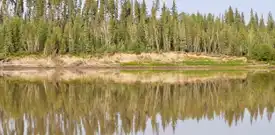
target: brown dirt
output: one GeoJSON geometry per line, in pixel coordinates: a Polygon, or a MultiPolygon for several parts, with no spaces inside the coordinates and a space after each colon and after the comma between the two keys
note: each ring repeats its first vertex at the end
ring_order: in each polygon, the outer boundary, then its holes
{"type": "Polygon", "coordinates": [[[168,52],[166,53],[142,53],[138,55],[136,54],[118,53],[110,55],[105,55],[101,57],[78,57],[65,55],[52,58],[53,57],[37,57],[31,56],[16,58],[11,58],[8,60],[0,60],[0,67],[4,68],[11,67],[45,67],[43,68],[50,67],[119,67],[120,63],[135,62],[142,62],[146,61],[165,63],[175,63],[185,61],[183,60],[194,59],[205,58],[217,61],[240,60],[247,63],[247,59],[244,57],[240,57],[218,56],[214,56],[198,54],[186,53],[172,52],[168,52]]]}

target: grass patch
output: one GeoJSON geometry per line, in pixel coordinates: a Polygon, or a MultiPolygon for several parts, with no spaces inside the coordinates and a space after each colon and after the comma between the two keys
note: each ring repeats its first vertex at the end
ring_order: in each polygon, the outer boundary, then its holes
{"type": "Polygon", "coordinates": [[[185,61],[183,61],[183,65],[196,66],[242,66],[247,64],[244,61],[240,60],[233,60],[223,61],[219,61],[203,58],[205,59],[193,59],[185,61]]]}
{"type": "Polygon", "coordinates": [[[135,74],[152,75],[158,76],[160,73],[160,75],[163,74],[182,75],[186,77],[209,77],[219,75],[224,75],[228,77],[239,76],[241,76],[245,74],[249,73],[249,71],[235,70],[160,70],[141,70],[137,71],[129,70],[127,71],[121,71],[119,72],[126,73],[135,74]]]}
{"type": "Polygon", "coordinates": [[[195,76],[202,77],[212,75],[214,75],[218,73],[224,73],[232,75],[237,75],[245,73],[249,72],[248,71],[242,70],[149,70],[145,69],[147,70],[122,70],[119,72],[126,73],[131,73],[136,74],[134,73],[138,74],[142,73],[143,74],[166,73],[170,73],[183,74],[189,76],[195,76]]]}
{"type": "Polygon", "coordinates": [[[244,66],[248,64],[241,60],[237,60],[219,61],[203,58],[199,58],[201,59],[191,59],[185,60],[181,62],[169,63],[153,61],[147,62],[142,62],[136,61],[130,62],[120,63],[121,66],[244,66]]]}
{"type": "Polygon", "coordinates": [[[134,62],[130,62],[120,63],[121,66],[178,66],[178,64],[176,63],[169,63],[155,62],[140,62],[132,61],[134,62]]]}
{"type": "Polygon", "coordinates": [[[275,66],[275,61],[270,61],[269,63],[270,65],[275,66]]]}

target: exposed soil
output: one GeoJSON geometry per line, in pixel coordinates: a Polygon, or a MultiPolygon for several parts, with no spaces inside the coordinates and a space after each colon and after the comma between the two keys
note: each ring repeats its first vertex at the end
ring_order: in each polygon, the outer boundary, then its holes
{"type": "Polygon", "coordinates": [[[5,68],[35,68],[39,67],[48,68],[58,67],[69,68],[73,68],[77,67],[80,68],[103,67],[121,67],[121,63],[137,62],[138,63],[147,62],[170,63],[178,63],[182,62],[186,60],[199,59],[209,59],[215,61],[225,61],[234,60],[243,61],[245,64],[248,60],[244,57],[219,56],[213,56],[197,54],[185,53],[171,52],[166,53],[148,53],[134,54],[118,53],[109,55],[105,55],[100,57],[78,57],[65,55],[61,56],[51,57],[33,56],[19,57],[8,58],[0,60],[0,67],[5,68]]]}

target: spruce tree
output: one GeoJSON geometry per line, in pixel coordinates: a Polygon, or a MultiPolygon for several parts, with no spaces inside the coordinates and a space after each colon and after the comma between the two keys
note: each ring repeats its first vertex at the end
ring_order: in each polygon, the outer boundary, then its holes
{"type": "Polygon", "coordinates": [[[12,55],[21,53],[54,55],[59,54],[79,54],[83,53],[90,55],[95,53],[124,51],[131,52],[161,52],[176,51],[214,54],[221,54],[243,56],[251,57],[254,47],[265,44],[272,47],[275,43],[275,23],[273,17],[270,11],[266,20],[251,9],[249,22],[246,24],[244,13],[235,8],[235,10],[230,6],[225,13],[219,16],[215,16],[211,14],[205,14],[199,13],[189,14],[177,11],[176,0],[172,0],[172,6],[168,7],[165,3],[161,6],[159,0],[154,0],[149,14],[147,11],[147,4],[145,0],[84,0],[77,1],[63,0],[50,0],[46,1],[40,0],[20,0],[12,1],[2,0],[0,10],[0,53],[7,55],[12,55]]]}
{"type": "Polygon", "coordinates": [[[269,32],[273,30],[274,30],[275,26],[273,17],[271,12],[269,12],[268,16],[267,25],[267,29],[269,32]]]}

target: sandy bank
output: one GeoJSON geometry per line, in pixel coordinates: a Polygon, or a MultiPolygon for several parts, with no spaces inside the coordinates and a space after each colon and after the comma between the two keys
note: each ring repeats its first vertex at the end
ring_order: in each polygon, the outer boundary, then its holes
{"type": "MultiPolygon", "coordinates": [[[[50,67],[58,67],[73,68],[77,67],[81,68],[94,67],[124,67],[128,66],[129,67],[133,67],[138,66],[144,64],[148,66],[191,66],[196,66],[200,65],[202,66],[221,63],[232,62],[232,61],[244,64],[247,63],[247,59],[244,57],[215,56],[213,56],[186,53],[170,52],[168,53],[150,53],[132,54],[120,53],[112,54],[108,54],[96,57],[92,56],[78,57],[65,55],[61,56],[51,57],[36,56],[16,57],[8,58],[0,60],[0,67],[4,68],[27,67],[41,67],[45,68],[50,67]],[[187,62],[184,64],[182,63],[187,62]]],[[[228,63],[231,64],[233,63],[228,63]]]]}

